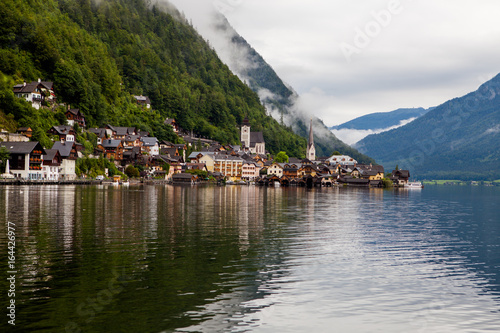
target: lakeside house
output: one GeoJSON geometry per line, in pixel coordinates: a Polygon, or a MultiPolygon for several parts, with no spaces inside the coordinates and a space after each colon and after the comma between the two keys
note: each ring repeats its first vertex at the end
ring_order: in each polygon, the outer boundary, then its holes
{"type": "Polygon", "coordinates": [[[283,167],[284,163],[280,163],[274,162],[272,165],[267,168],[267,175],[270,176],[275,176],[279,178],[281,178],[283,175],[283,167]]]}
{"type": "Polygon", "coordinates": [[[214,164],[214,172],[219,172],[225,175],[229,180],[233,181],[237,181],[241,180],[242,174],[242,168],[244,160],[237,156],[225,155],[219,154],[215,155],[214,164]]]}
{"type": "Polygon", "coordinates": [[[182,184],[193,185],[197,183],[198,183],[198,176],[193,174],[187,173],[177,173],[179,174],[174,174],[172,177],[172,182],[175,184],[182,184]]]}
{"type": "Polygon", "coordinates": [[[76,179],[76,161],[78,157],[78,153],[77,144],[73,141],[56,141],[52,147],[52,150],[57,150],[62,158],[61,165],[59,173],[59,179],[64,180],[72,180],[76,179]]]}
{"type": "Polygon", "coordinates": [[[410,171],[408,170],[393,170],[390,178],[396,186],[403,186],[407,185],[410,177],[410,171]]]}
{"type": "Polygon", "coordinates": [[[42,170],[43,174],[43,180],[59,181],[61,166],[63,159],[58,149],[45,149],[45,153],[43,156],[42,170]]]}
{"type": "Polygon", "coordinates": [[[242,168],[242,172],[241,179],[247,181],[254,181],[259,177],[260,173],[260,168],[257,163],[247,161],[243,163],[242,168]]]}
{"type": "Polygon", "coordinates": [[[0,147],[4,147],[8,150],[10,157],[7,164],[5,173],[12,174],[15,178],[29,180],[43,180],[43,172],[42,168],[43,156],[46,152],[39,142],[0,142],[0,147]]]}

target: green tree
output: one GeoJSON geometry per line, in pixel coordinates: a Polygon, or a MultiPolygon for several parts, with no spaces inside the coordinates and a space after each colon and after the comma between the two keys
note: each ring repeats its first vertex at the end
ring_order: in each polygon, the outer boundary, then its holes
{"type": "Polygon", "coordinates": [[[7,162],[10,158],[10,154],[7,148],[3,146],[1,147],[0,148],[0,173],[4,173],[6,168],[6,164],[7,162]]]}
{"type": "Polygon", "coordinates": [[[138,169],[131,165],[129,165],[125,170],[125,174],[130,178],[136,178],[140,177],[140,173],[138,169]]]}
{"type": "Polygon", "coordinates": [[[289,159],[289,156],[283,151],[281,151],[275,156],[274,161],[280,163],[288,163],[289,159]]]}

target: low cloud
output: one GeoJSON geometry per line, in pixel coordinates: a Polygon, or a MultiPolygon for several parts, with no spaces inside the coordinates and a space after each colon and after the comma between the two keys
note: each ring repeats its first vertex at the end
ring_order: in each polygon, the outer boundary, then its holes
{"type": "Polygon", "coordinates": [[[495,134],[500,133],[500,124],[497,125],[489,129],[484,133],[486,134],[495,134]]]}
{"type": "Polygon", "coordinates": [[[332,130],[332,133],[339,138],[339,139],[352,146],[369,135],[382,133],[387,131],[401,127],[411,122],[418,118],[411,118],[409,119],[403,120],[397,125],[390,127],[382,129],[359,130],[353,129],[348,129],[332,130]]]}

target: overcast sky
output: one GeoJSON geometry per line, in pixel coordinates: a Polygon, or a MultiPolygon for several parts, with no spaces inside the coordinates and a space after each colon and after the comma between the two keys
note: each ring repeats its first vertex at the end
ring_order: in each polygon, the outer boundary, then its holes
{"type": "Polygon", "coordinates": [[[476,89],[483,83],[500,72],[500,25],[497,18],[500,13],[500,1],[486,0],[473,1],[455,0],[430,1],[394,0],[309,0],[169,0],[194,21],[193,25],[208,39],[209,34],[204,34],[211,11],[216,9],[224,13],[234,28],[254,47],[275,70],[281,78],[295,89],[310,112],[323,120],[327,126],[336,125],[368,113],[391,111],[398,108],[436,106],[452,98],[461,96],[476,89]]]}

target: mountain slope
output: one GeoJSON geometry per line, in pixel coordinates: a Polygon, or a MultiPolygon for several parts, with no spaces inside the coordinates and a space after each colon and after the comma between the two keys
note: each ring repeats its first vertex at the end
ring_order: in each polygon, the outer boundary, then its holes
{"type": "Polygon", "coordinates": [[[340,140],[331,133],[323,122],[307,110],[303,110],[298,107],[296,101],[299,97],[293,89],[283,82],[273,69],[262,57],[243,37],[238,34],[223,15],[218,14],[215,18],[213,41],[216,49],[222,58],[235,73],[251,87],[253,91],[257,92],[271,115],[282,123],[292,128],[294,132],[305,138],[309,136],[309,120],[313,118],[314,136],[317,156],[330,156],[335,150],[351,156],[363,163],[373,163],[373,159],[360,153],[340,140]]]}
{"type": "MultiPolygon", "coordinates": [[[[291,156],[302,157],[305,152],[306,141],[267,115],[258,96],[233,74],[201,36],[186,21],[167,13],[163,7],[146,0],[37,0],[23,1],[5,0],[0,7],[0,71],[9,85],[42,78],[54,82],[59,102],[65,102],[81,109],[88,119],[89,126],[98,126],[109,123],[121,126],[136,126],[160,138],[171,138],[170,128],[162,123],[165,118],[175,118],[183,128],[224,143],[239,143],[239,126],[247,115],[254,130],[263,132],[268,150],[273,154],[285,149],[291,156]],[[149,96],[155,111],[147,112],[136,106],[131,96],[141,94],[149,96]]],[[[3,110],[5,114],[12,114],[20,125],[29,124],[36,111],[7,105],[3,110]]],[[[40,133],[45,132],[48,122],[41,125],[40,133]]]]}
{"type": "Polygon", "coordinates": [[[361,151],[368,154],[387,167],[393,167],[398,164],[400,168],[408,168],[413,171],[413,175],[421,178],[464,179],[500,179],[500,74],[484,84],[476,91],[459,98],[448,101],[407,125],[384,133],[368,136],[356,145],[361,151]]]}
{"type": "Polygon", "coordinates": [[[330,127],[331,130],[349,129],[364,130],[376,130],[388,128],[399,125],[403,121],[407,121],[411,119],[420,117],[429,111],[429,109],[419,108],[406,108],[388,112],[379,112],[365,115],[352,120],[337,126],[330,127]]]}

